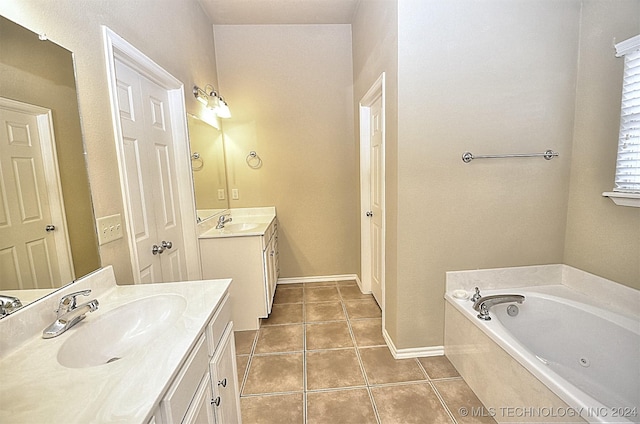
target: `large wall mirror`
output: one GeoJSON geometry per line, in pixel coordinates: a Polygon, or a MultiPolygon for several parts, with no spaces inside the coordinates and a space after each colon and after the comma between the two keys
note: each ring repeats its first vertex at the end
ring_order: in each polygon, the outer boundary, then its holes
{"type": "Polygon", "coordinates": [[[25,304],[51,292],[100,267],[100,262],[78,105],[72,53],[5,18],[0,15],[0,295],[17,297],[25,304]]]}
{"type": "Polygon", "coordinates": [[[203,220],[217,213],[229,208],[223,137],[220,130],[194,115],[188,114],[187,116],[191,153],[191,160],[193,175],[197,215],[199,220],[203,220]]]}

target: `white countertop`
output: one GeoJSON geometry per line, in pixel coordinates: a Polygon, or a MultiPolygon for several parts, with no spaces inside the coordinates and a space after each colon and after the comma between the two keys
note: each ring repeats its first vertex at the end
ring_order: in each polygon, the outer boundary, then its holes
{"type": "Polygon", "coordinates": [[[40,335],[32,337],[0,360],[0,422],[15,423],[146,423],[196,342],[196,336],[201,332],[228,290],[231,279],[123,286],[116,286],[97,296],[100,306],[98,310],[87,315],[86,319],[56,338],[44,340],[40,335]],[[180,318],[160,336],[148,344],[111,363],[87,368],[67,368],[59,364],[56,357],[61,345],[74,333],[102,314],[133,300],[155,295],[168,293],[179,294],[187,301],[186,308],[180,318]]]}
{"type": "Polygon", "coordinates": [[[266,207],[264,208],[246,208],[232,209],[225,212],[231,216],[232,220],[226,224],[226,228],[218,229],[214,228],[217,221],[217,216],[213,216],[207,220],[198,225],[200,239],[213,238],[239,237],[254,236],[263,236],[272,222],[276,217],[275,207],[266,207]],[[231,229],[238,224],[256,224],[256,226],[247,230],[238,231],[231,229]]]}

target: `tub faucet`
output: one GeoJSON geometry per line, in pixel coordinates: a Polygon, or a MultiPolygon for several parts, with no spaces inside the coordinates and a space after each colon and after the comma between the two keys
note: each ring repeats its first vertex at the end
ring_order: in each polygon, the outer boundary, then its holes
{"type": "Polygon", "coordinates": [[[21,302],[17,297],[5,295],[0,295],[0,317],[3,317],[15,311],[23,306],[21,302]]]}
{"type": "Polygon", "coordinates": [[[218,229],[223,229],[225,224],[232,221],[232,216],[231,218],[230,214],[223,214],[218,218],[218,222],[215,228],[218,229]]]}
{"type": "Polygon", "coordinates": [[[94,311],[98,309],[99,303],[97,298],[77,306],[77,296],[81,295],[88,296],[92,290],[84,290],[66,295],[61,298],[57,312],[57,320],[43,331],[42,337],[46,339],[56,337],[63,333],[86,317],[86,313],[94,311]]]}
{"type": "Polygon", "coordinates": [[[489,309],[493,306],[498,304],[516,302],[521,304],[525,299],[524,295],[508,294],[503,295],[497,295],[483,296],[476,300],[473,306],[474,310],[478,311],[480,313],[476,316],[482,320],[491,320],[491,317],[489,315],[489,309]]]}

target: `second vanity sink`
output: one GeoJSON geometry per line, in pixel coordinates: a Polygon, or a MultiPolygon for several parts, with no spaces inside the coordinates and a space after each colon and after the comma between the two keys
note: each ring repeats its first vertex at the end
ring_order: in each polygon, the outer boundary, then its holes
{"type": "Polygon", "coordinates": [[[57,359],[60,364],[69,368],[84,368],[107,364],[118,360],[151,341],[176,322],[183,313],[187,303],[185,298],[177,294],[159,294],[138,299],[124,304],[96,317],[91,317],[78,325],[74,333],[69,336],[59,349],[57,359]]]}
{"type": "Polygon", "coordinates": [[[225,231],[232,232],[232,233],[236,232],[249,231],[258,228],[259,224],[255,223],[232,223],[230,224],[226,224],[223,229],[225,231]]]}

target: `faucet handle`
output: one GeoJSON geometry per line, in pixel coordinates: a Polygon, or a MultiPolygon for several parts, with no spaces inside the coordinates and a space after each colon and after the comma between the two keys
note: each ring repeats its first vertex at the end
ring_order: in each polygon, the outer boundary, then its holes
{"type": "Polygon", "coordinates": [[[76,307],[77,301],[76,297],[82,295],[87,296],[91,293],[91,289],[86,289],[88,290],[84,290],[71,293],[64,296],[60,299],[59,307],[57,311],[58,315],[65,313],[71,310],[76,307]]]}
{"type": "Polygon", "coordinates": [[[471,298],[470,300],[473,302],[475,302],[479,299],[481,298],[480,290],[479,287],[475,287],[475,293],[471,298]]]}

